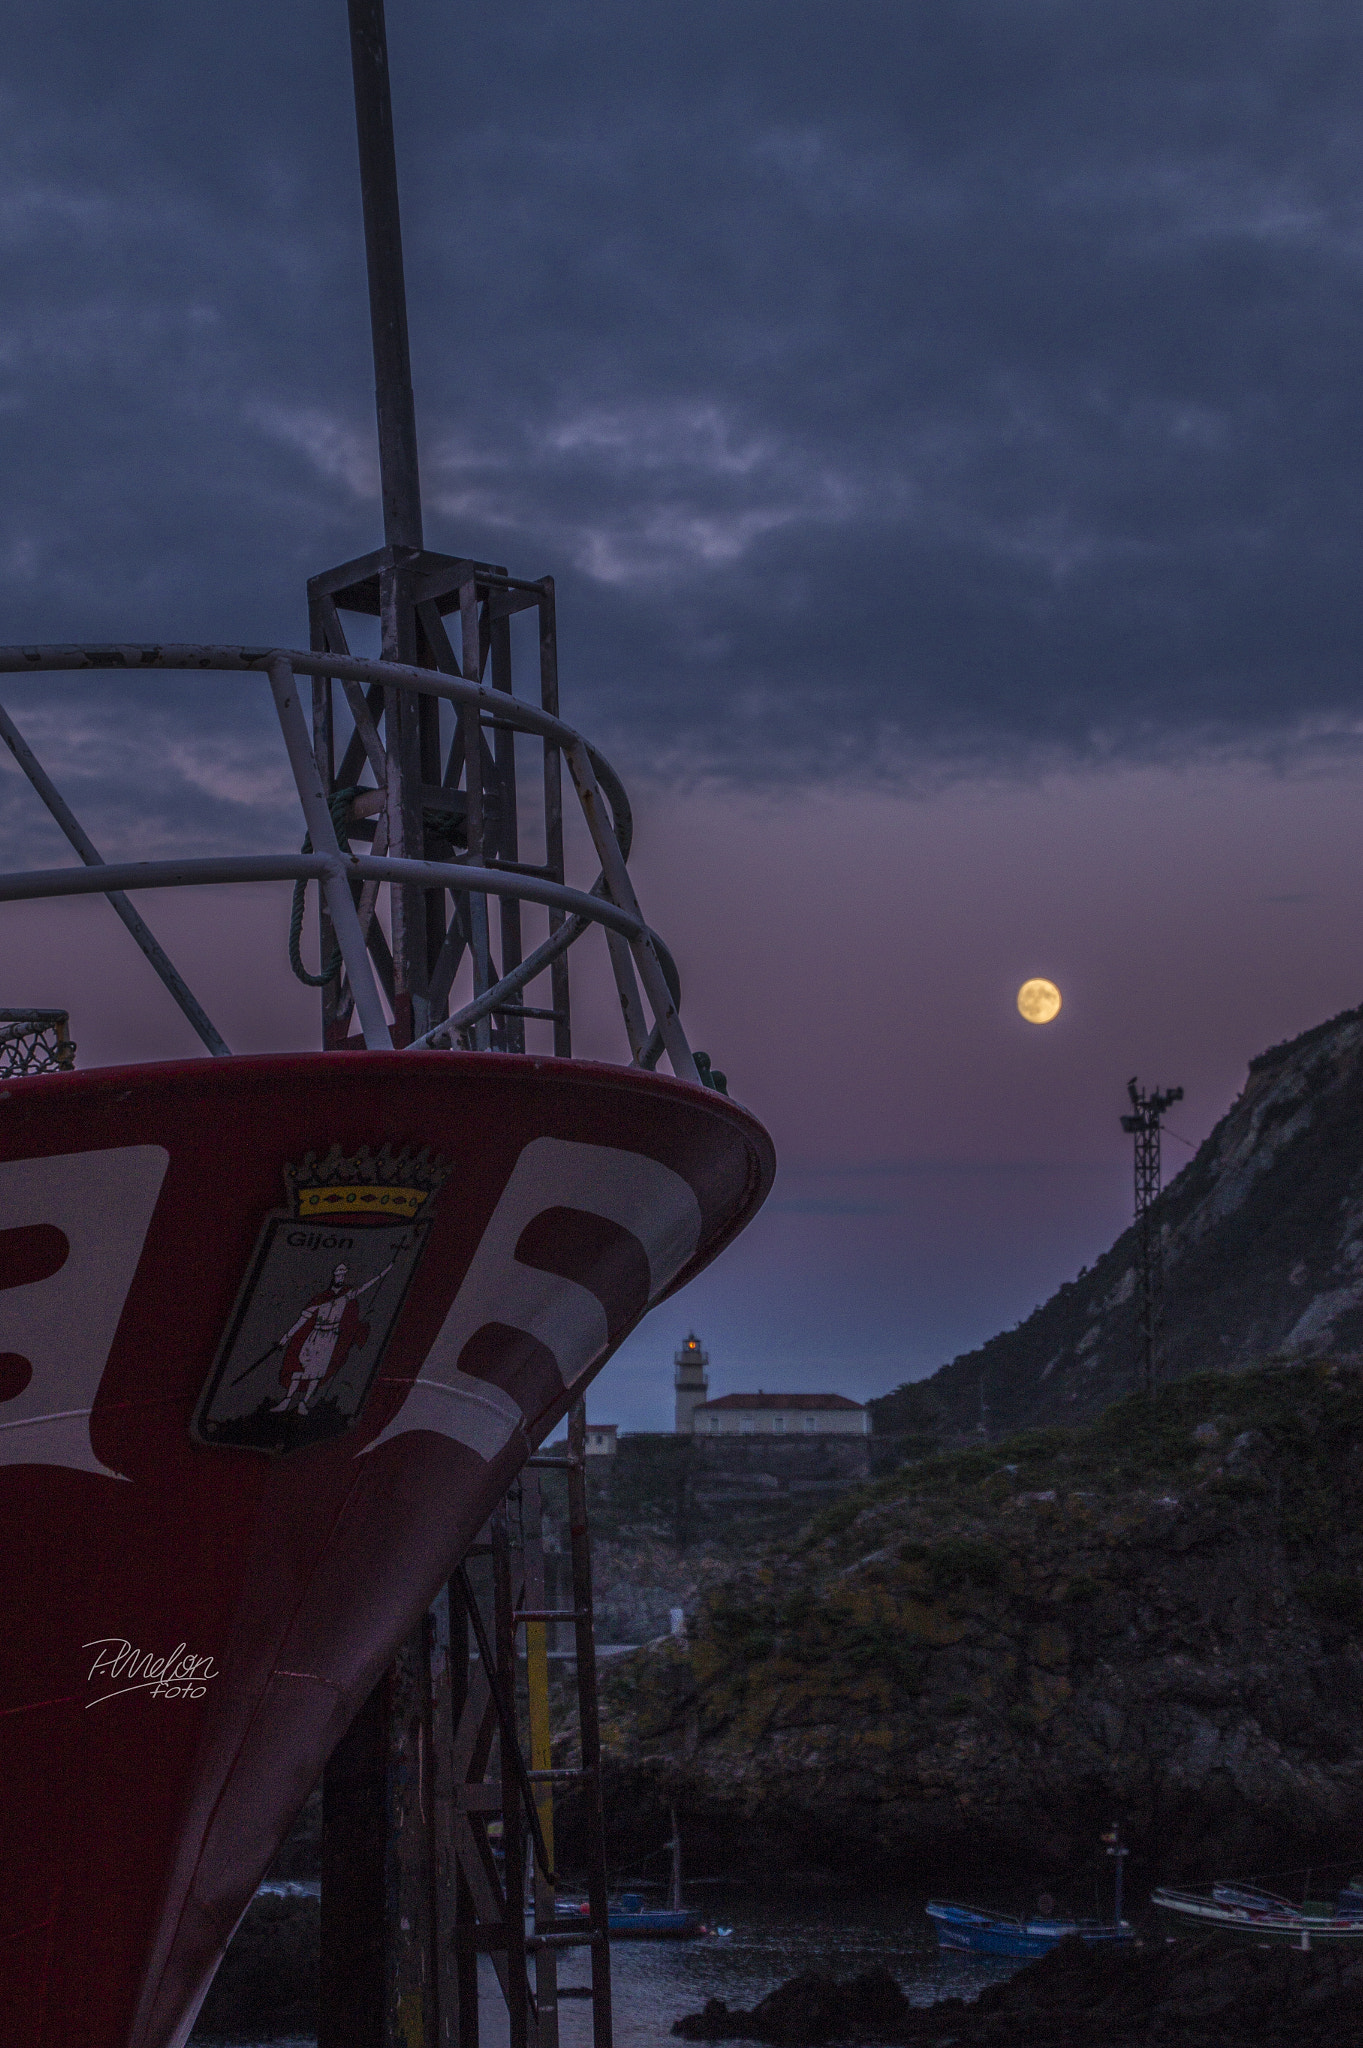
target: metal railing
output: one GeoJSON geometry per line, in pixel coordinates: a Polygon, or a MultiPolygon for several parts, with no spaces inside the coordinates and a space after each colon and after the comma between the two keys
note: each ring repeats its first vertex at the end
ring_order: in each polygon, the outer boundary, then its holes
{"type": "Polygon", "coordinates": [[[456,1012],[432,1024],[411,1044],[433,1049],[471,1040],[482,1020],[508,1005],[594,924],[604,929],[633,1065],[651,1070],[665,1051],[674,1074],[691,1082],[701,1079],[679,1017],[680,988],[671,955],[645,922],[626,866],[632,826],[624,789],[606,759],[575,729],[534,705],[446,673],[349,655],[233,645],[91,645],[0,648],[0,675],[79,671],[213,671],[263,674],[268,680],[313,851],[105,863],[2,707],[0,735],[79,855],[84,866],[0,873],[0,903],[103,893],[108,898],[209,1050],[221,1056],[230,1050],[126,898],[126,892],[157,888],[316,879],[322,891],[366,1049],[392,1049],[393,1038],[359,912],[365,884],[384,885],[450,892],[456,899],[497,897],[542,906],[550,912],[550,937],[456,1012]],[[525,869],[352,852],[340,844],[300,698],[298,677],[334,679],[446,701],[481,727],[525,733],[557,749],[567,766],[601,871],[585,891],[525,869]]]}

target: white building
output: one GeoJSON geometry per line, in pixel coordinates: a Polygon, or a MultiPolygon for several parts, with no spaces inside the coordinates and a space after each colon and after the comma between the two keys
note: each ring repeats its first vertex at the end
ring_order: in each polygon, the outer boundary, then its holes
{"type": "MultiPolygon", "coordinates": [[[[585,1433],[585,1453],[588,1458],[613,1456],[617,1453],[618,1425],[611,1423],[594,1423],[587,1421],[585,1433]]],[[[570,1441],[566,1435],[557,1437],[543,1447],[547,1454],[558,1456],[567,1455],[570,1441]]]]}
{"type": "Polygon", "coordinates": [[[698,1405],[705,1403],[708,1393],[708,1354],[693,1331],[675,1354],[675,1432],[685,1434],[692,1434],[694,1412],[698,1405]]]}
{"type": "Polygon", "coordinates": [[[869,1408],[839,1394],[800,1393],[778,1394],[759,1391],[754,1394],[728,1394],[711,1401],[700,1401],[693,1408],[692,1429],[697,1436],[736,1435],[792,1436],[807,1437],[811,1435],[867,1436],[872,1432],[869,1408]]]}

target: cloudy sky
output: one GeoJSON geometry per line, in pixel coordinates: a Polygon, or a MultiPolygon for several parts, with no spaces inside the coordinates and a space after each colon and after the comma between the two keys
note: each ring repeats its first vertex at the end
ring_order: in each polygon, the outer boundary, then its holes
{"type": "MultiPolygon", "coordinates": [[[[682,960],[692,1030],[776,1134],[784,1173],[766,1217],[693,1294],[652,1318],[602,1383],[601,1408],[632,1427],[666,1419],[669,1351],[694,1317],[724,1388],[790,1384],[875,1392],[1010,1323],[1109,1240],[1129,1212],[1129,1162],[1116,1121],[1128,1072],[1188,1087],[1170,1169],[1228,1104],[1254,1051],[1363,997],[1357,866],[1363,605],[1363,26],[1345,6],[1133,0],[729,0],[681,7],[388,0],[428,541],[558,579],[565,708],[613,753],[635,792],[644,903],[682,960]],[[1052,973],[1068,998],[1055,1027],[1023,1026],[1011,998],[1029,973],[1052,973]]],[[[304,579],[380,539],[364,272],[343,0],[204,8],[12,0],[0,66],[0,594],[5,640],[305,638],[304,579]]],[[[16,684],[6,700],[110,853],[289,843],[298,829],[255,685],[16,684]]],[[[88,1060],[189,1050],[106,909],[6,914],[5,1002],[68,1000],[88,1060]]],[[[194,903],[149,906],[236,1046],[310,1042],[311,1000],[280,972],[286,902],[267,890],[233,905],[215,958],[194,903]]],[[[0,775],[0,840],[14,862],[59,857],[23,784],[0,775]]],[[[585,957],[579,975],[585,1044],[608,1029],[585,957]]]]}

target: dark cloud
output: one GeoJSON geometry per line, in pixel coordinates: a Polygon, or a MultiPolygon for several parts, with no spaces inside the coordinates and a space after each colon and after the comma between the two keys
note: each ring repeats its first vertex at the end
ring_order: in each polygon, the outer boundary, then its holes
{"type": "MultiPolygon", "coordinates": [[[[903,0],[903,4],[458,5],[389,0],[429,540],[558,577],[571,711],[644,768],[760,778],[925,775],[970,763],[1296,745],[1353,729],[1363,628],[1363,25],[1343,6],[1125,0],[903,0]]],[[[300,638],[305,575],[374,544],[378,530],[363,275],[342,0],[189,9],[29,1],[12,9],[3,66],[0,591],[8,638],[300,638]]],[[[154,813],[213,836],[274,811],[269,729],[233,685],[185,703],[157,684],[111,702],[69,682],[24,699],[73,775],[121,763],[133,836],[154,813]],[[179,755],[154,791],[137,769],[131,729],[144,714],[179,755]]]]}

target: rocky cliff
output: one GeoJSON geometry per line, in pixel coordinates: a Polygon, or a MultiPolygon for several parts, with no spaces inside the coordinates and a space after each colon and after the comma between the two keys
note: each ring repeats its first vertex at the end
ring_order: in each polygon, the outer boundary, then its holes
{"type": "MultiPolygon", "coordinates": [[[[834,1455],[800,1459],[791,1478],[789,1453],[809,1448],[774,1439],[733,1442],[723,1462],[712,1455],[714,1447],[674,1434],[635,1433],[623,1437],[614,1456],[590,1459],[587,1476],[598,1644],[640,1644],[669,1631],[673,1610],[693,1611],[711,1579],[757,1551],[793,1541],[819,1504],[849,1491],[856,1480],[840,1475],[837,1440],[827,1447],[834,1455]]],[[[570,1606],[566,1580],[566,1503],[561,1488],[544,1488],[550,1583],[570,1606]]],[[[898,1463],[899,1440],[882,1445],[889,1469],[898,1463]]],[[[867,1439],[848,1439],[854,1451],[866,1452],[867,1439]]]]}
{"type": "MultiPolygon", "coordinates": [[[[646,1648],[606,1673],[607,1801],[618,1857],[661,1838],[668,1801],[677,1801],[693,1867],[738,1873],[808,1870],[937,1886],[1012,1872],[1091,1873],[1101,1826],[1121,1818],[1136,1849],[1132,1877],[1190,1879],[1363,1854],[1363,1371],[1346,1361],[1201,1376],[1114,1405],[1090,1425],[1028,1432],[994,1445],[923,1460],[826,1508],[799,1541],[710,1578],[685,1643],[646,1648]]],[[[1358,1024],[1334,1032],[1332,1061],[1351,1070],[1358,1024]]],[[[1185,1190],[1184,1218],[1216,1197],[1205,1177],[1185,1190]]],[[[1258,1100],[1279,1105],[1269,1068],[1258,1100]]]]}
{"type": "MultiPolygon", "coordinates": [[[[1159,1199],[1165,1285],[1161,1367],[1169,1377],[1291,1359],[1363,1357],[1363,1013],[1352,1010],[1253,1060],[1243,1093],[1159,1199]]],[[[873,1404],[879,1431],[919,1430],[934,1418],[949,1429],[973,1429],[979,1419],[981,1387],[994,1431],[1092,1415],[1132,1386],[1136,1360],[1136,1239],[1131,1229],[1101,1259],[1016,1327],[942,1368],[930,1380],[873,1404]]]]}

